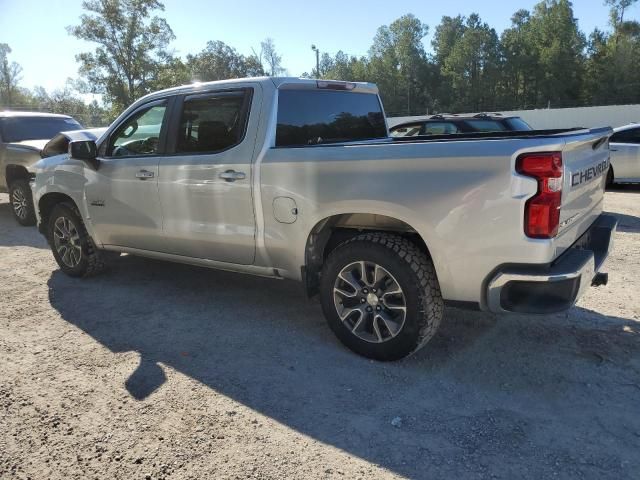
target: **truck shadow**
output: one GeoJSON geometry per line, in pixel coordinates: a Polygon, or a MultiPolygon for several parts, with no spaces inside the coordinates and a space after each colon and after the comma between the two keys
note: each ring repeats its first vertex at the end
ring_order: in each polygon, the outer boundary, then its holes
{"type": "Polygon", "coordinates": [[[620,213],[606,212],[617,217],[619,224],[618,222],[617,230],[621,232],[634,233],[640,233],[640,217],[620,213]]]}
{"type": "MultiPolygon", "coordinates": [[[[557,455],[572,454],[579,449],[574,438],[582,436],[602,445],[614,441],[621,444],[613,463],[634,459],[639,445],[640,420],[636,416],[640,387],[634,388],[639,374],[640,334],[638,322],[577,308],[562,316],[498,318],[482,313],[450,310],[438,335],[419,353],[404,361],[387,364],[369,361],[344,350],[326,326],[318,304],[306,300],[298,284],[122,256],[109,273],[87,281],[72,279],[57,271],[49,278],[50,302],[66,321],[78,327],[114,353],[135,351],[140,355],[140,364],[122,384],[131,396],[141,401],[154,401],[154,393],[168,381],[161,366],[168,366],[226,396],[301,433],[404,476],[441,478],[469,474],[469,465],[487,457],[518,455],[520,461],[532,465],[531,478],[542,478],[558,470],[557,455]],[[594,417],[616,407],[617,420],[607,420],[615,438],[594,423],[594,417]],[[540,432],[554,430],[554,445],[540,441],[540,432]]],[[[604,461],[604,452],[591,461],[604,461]]]]}
{"type": "Polygon", "coordinates": [[[640,182],[635,184],[615,184],[605,190],[608,192],[613,192],[636,193],[640,193],[640,182]]]}
{"type": "Polygon", "coordinates": [[[0,246],[26,246],[36,248],[49,248],[43,236],[39,233],[35,227],[25,227],[19,224],[13,216],[11,205],[6,201],[2,201],[8,198],[6,195],[0,194],[0,246]]]}

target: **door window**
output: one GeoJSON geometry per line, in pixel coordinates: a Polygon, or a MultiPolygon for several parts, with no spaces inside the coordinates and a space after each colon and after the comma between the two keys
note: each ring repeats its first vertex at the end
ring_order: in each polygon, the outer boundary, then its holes
{"type": "Polygon", "coordinates": [[[241,143],[245,133],[250,95],[248,90],[229,92],[223,92],[211,95],[188,97],[184,101],[176,145],[176,153],[214,153],[223,151],[241,143]]]}
{"type": "Polygon", "coordinates": [[[159,104],[140,110],[127,119],[115,132],[111,137],[107,151],[107,156],[121,157],[124,156],[136,156],[157,155],[159,152],[159,147],[161,132],[164,121],[166,109],[166,103],[159,104]]]}

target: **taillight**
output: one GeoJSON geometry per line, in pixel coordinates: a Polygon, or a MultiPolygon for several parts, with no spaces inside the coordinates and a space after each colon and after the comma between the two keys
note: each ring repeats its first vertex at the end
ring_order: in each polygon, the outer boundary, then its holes
{"type": "Polygon", "coordinates": [[[562,152],[547,152],[541,153],[522,154],[516,161],[516,171],[523,175],[535,178],[539,184],[536,195],[527,201],[525,207],[525,220],[524,229],[527,236],[533,238],[552,238],[557,235],[559,226],[563,179],[562,152]]]}

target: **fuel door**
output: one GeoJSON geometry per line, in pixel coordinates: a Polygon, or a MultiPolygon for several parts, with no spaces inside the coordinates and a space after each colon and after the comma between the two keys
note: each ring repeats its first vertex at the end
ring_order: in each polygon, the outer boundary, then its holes
{"type": "Polygon", "coordinates": [[[274,198],[273,204],[273,208],[274,216],[277,221],[281,223],[290,224],[295,222],[297,218],[298,213],[298,209],[296,203],[292,198],[279,196],[279,197],[274,198]]]}

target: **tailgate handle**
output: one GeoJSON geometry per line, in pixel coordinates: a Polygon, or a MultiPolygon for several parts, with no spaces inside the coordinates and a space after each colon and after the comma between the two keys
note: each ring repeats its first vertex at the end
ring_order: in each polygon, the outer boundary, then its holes
{"type": "Polygon", "coordinates": [[[154,172],[146,170],[142,170],[138,171],[135,176],[139,179],[141,180],[145,180],[150,178],[154,178],[155,175],[154,172]]]}
{"type": "Polygon", "coordinates": [[[597,149],[605,143],[609,137],[605,136],[594,142],[592,146],[593,150],[595,150],[597,149]]]}

